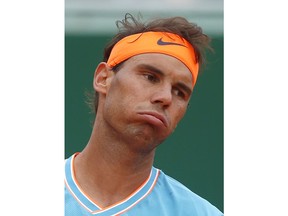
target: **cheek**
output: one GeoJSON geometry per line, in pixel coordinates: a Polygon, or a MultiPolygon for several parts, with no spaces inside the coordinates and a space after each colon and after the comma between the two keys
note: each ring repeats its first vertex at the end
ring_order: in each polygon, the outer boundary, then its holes
{"type": "Polygon", "coordinates": [[[135,103],[135,101],[137,98],[137,93],[133,87],[134,86],[129,85],[128,86],[126,82],[122,83],[120,79],[115,79],[108,91],[105,100],[104,110],[108,111],[113,113],[113,115],[123,115],[126,113],[128,113],[135,103]]]}
{"type": "Polygon", "coordinates": [[[112,97],[114,101],[118,101],[114,103],[116,107],[120,105],[124,106],[128,109],[145,98],[147,96],[146,91],[143,90],[143,86],[138,82],[137,78],[133,72],[119,71],[114,78],[111,84],[108,92],[107,97],[112,97]]]}
{"type": "Polygon", "coordinates": [[[175,127],[176,127],[179,122],[181,121],[185,114],[187,109],[187,106],[183,105],[177,105],[173,110],[173,112],[171,114],[171,119],[173,123],[172,122],[174,128],[175,127]]]}

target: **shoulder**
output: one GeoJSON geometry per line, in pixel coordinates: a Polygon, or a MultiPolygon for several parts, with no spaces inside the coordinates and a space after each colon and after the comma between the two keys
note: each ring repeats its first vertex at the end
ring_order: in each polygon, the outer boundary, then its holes
{"type": "Polygon", "coordinates": [[[213,205],[208,201],[193,192],[181,183],[173,178],[167,175],[162,171],[160,171],[159,176],[157,183],[155,187],[159,190],[158,192],[162,194],[164,197],[164,195],[168,198],[173,201],[173,205],[178,206],[178,208],[185,209],[185,211],[190,212],[195,212],[196,215],[215,216],[222,215],[224,214],[220,211],[213,205]]]}

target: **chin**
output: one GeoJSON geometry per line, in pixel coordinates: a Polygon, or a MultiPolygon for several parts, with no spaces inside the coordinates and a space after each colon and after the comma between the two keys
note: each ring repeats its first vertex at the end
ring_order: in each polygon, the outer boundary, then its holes
{"type": "Polygon", "coordinates": [[[148,124],[138,124],[129,127],[129,126],[125,128],[125,130],[124,134],[126,134],[125,139],[131,144],[129,145],[133,145],[136,143],[141,146],[151,146],[155,148],[155,147],[159,145],[166,140],[166,139],[171,133],[171,132],[167,130],[163,130],[163,128],[157,128],[148,124]]]}

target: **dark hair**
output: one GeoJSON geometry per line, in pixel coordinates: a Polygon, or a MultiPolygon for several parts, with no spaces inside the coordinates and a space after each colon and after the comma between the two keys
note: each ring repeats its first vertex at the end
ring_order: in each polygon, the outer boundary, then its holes
{"type": "MultiPolygon", "coordinates": [[[[107,62],[111,52],[115,44],[122,39],[127,36],[139,33],[151,31],[160,32],[168,32],[176,34],[186,39],[193,47],[195,51],[196,59],[199,63],[199,69],[204,64],[205,60],[205,53],[206,49],[211,50],[210,43],[210,39],[207,35],[203,33],[201,27],[200,27],[193,23],[189,23],[185,18],[177,16],[178,17],[163,18],[155,19],[151,21],[146,23],[140,22],[139,17],[138,19],[134,18],[131,14],[127,13],[122,21],[116,21],[116,25],[119,31],[106,46],[104,50],[103,58],[103,62],[107,62]]],[[[93,105],[95,113],[97,112],[98,102],[98,94],[95,90],[94,100],[93,105]]],[[[111,69],[116,72],[122,64],[123,62],[111,69]]]]}

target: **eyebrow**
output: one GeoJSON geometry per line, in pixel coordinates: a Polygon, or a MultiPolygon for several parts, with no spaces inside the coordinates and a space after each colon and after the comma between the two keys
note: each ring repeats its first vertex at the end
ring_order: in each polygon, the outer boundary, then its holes
{"type": "MultiPolygon", "coordinates": [[[[165,75],[163,71],[151,65],[147,64],[140,64],[136,67],[146,69],[157,74],[158,74],[158,75],[163,77],[165,75]]],[[[177,86],[184,90],[189,96],[193,93],[192,92],[191,88],[190,88],[184,83],[180,81],[181,82],[177,82],[176,85],[177,86]]]]}
{"type": "Polygon", "coordinates": [[[147,64],[139,64],[137,67],[145,69],[149,69],[148,70],[157,74],[161,76],[164,76],[164,72],[161,70],[151,65],[147,64]]]}

